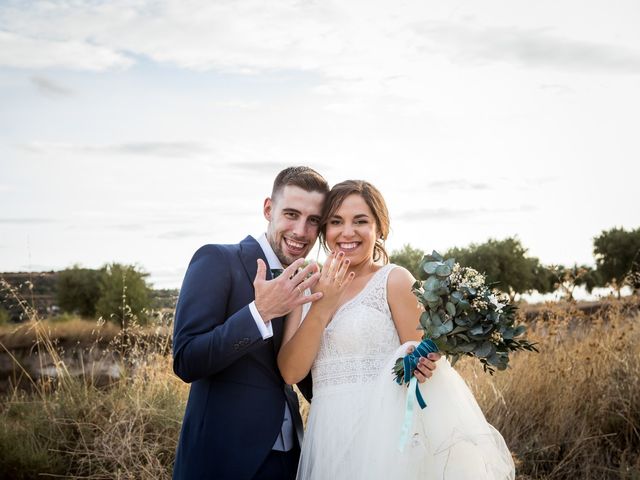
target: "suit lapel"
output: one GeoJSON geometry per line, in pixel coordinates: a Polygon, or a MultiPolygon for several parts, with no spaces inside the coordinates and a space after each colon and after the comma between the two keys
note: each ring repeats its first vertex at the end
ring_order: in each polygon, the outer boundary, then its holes
{"type": "MultiPolygon", "coordinates": [[[[261,258],[267,266],[267,271],[266,278],[271,281],[272,275],[267,261],[262,249],[256,240],[252,236],[248,236],[240,242],[240,257],[253,289],[253,284],[257,271],[257,259],[261,258]]],[[[273,330],[273,344],[275,353],[278,352],[282,342],[283,322],[283,317],[272,319],[271,323],[273,330]]]]}
{"type": "Polygon", "coordinates": [[[240,242],[240,257],[251,284],[253,284],[257,271],[257,259],[260,258],[267,264],[267,278],[269,279],[271,276],[266,258],[258,242],[252,236],[248,236],[240,242]]]}

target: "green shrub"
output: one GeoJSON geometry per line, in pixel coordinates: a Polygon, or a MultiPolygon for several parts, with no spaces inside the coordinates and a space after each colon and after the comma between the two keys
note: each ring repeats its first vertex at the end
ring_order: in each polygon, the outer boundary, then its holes
{"type": "Polygon", "coordinates": [[[148,274],[138,270],[135,266],[113,263],[106,266],[100,281],[100,297],[96,305],[96,313],[106,320],[112,320],[125,329],[134,320],[139,324],[144,324],[148,321],[146,311],[150,305],[150,289],[146,281],[148,274]]]}

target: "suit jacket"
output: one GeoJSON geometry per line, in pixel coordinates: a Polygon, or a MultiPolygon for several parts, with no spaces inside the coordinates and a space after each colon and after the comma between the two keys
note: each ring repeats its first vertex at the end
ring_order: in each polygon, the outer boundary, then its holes
{"type": "Polygon", "coordinates": [[[176,309],[173,344],[173,370],[183,380],[191,384],[174,466],[173,479],[249,479],[254,475],[271,450],[281,429],[286,401],[290,408],[299,443],[302,439],[302,426],[297,397],[291,387],[285,385],[277,367],[276,356],[282,340],[283,318],[272,319],[273,337],[264,341],[247,306],[254,300],[253,280],[256,274],[258,257],[266,261],[258,242],[250,236],[236,245],[205,245],[195,253],[186,272],[176,309]]]}

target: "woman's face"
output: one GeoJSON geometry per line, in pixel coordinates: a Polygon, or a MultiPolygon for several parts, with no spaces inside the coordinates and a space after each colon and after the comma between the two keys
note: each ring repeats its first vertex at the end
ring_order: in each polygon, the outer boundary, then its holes
{"type": "Polygon", "coordinates": [[[352,194],[346,197],[333,216],[329,218],[326,228],[326,242],[330,250],[337,253],[343,251],[346,258],[350,259],[352,266],[372,260],[375,242],[378,236],[375,217],[363,197],[358,194],[352,194]]]}

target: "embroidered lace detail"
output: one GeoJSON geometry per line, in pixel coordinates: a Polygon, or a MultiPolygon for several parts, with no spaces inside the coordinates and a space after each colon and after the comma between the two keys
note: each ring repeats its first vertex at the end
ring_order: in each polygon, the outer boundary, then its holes
{"type": "Polygon", "coordinates": [[[396,265],[390,264],[383,267],[374,274],[362,291],[338,310],[323,334],[318,355],[312,367],[314,397],[328,387],[341,385],[370,383],[378,376],[390,354],[396,350],[400,343],[387,301],[387,281],[389,273],[396,265]]]}

